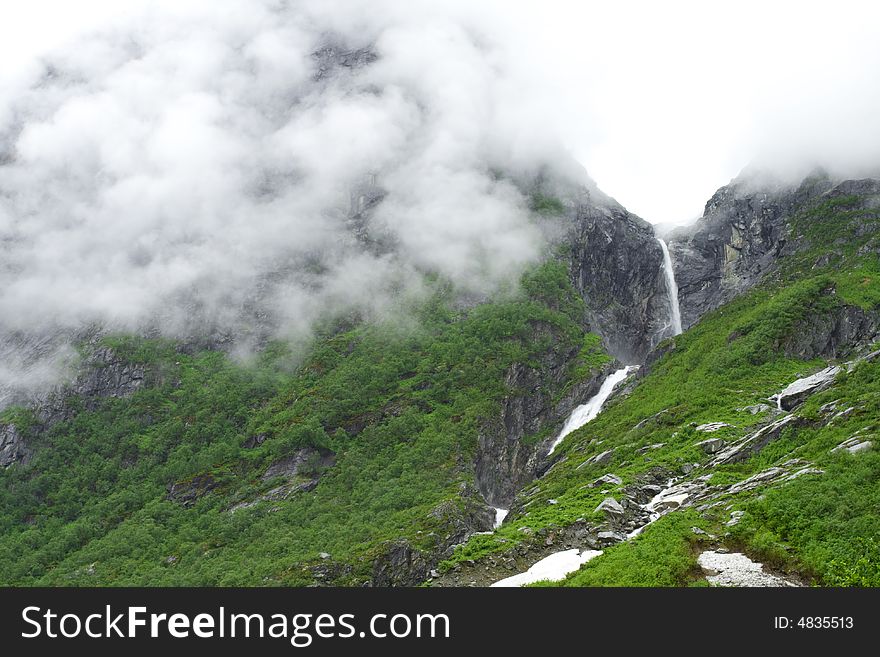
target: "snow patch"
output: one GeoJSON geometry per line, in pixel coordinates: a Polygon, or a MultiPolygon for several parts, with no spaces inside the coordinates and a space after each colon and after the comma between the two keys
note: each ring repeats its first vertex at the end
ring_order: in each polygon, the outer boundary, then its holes
{"type": "Polygon", "coordinates": [[[702,569],[708,573],[706,579],[715,586],[738,587],[795,587],[800,585],[778,576],[765,572],[762,564],[753,561],[742,553],[724,553],[713,551],[705,551],[698,558],[698,562],[702,569]]]}
{"type": "Polygon", "coordinates": [[[519,587],[539,581],[558,581],[564,579],[566,575],[580,568],[581,565],[602,554],[601,550],[587,550],[581,551],[575,548],[554,553],[531,566],[527,571],[504,579],[492,584],[491,587],[519,587]]]}

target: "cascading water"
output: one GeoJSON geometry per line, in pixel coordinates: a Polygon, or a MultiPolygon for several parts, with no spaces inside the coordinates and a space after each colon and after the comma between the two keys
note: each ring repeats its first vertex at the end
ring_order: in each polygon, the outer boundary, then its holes
{"type": "Polygon", "coordinates": [[[678,294],[678,287],[675,279],[671,256],[667,245],[664,240],[657,238],[663,253],[663,269],[669,300],[669,323],[664,332],[671,330],[673,337],[682,333],[682,327],[678,294]]]}
{"type": "Polygon", "coordinates": [[[497,528],[500,527],[510,510],[497,507],[492,507],[495,512],[495,518],[493,528],[497,528]]]}
{"type": "Polygon", "coordinates": [[[605,402],[611,394],[618,383],[624,380],[637,366],[627,366],[612,373],[604,380],[597,394],[584,404],[578,407],[571,413],[562,430],[549,449],[548,455],[552,454],[555,449],[567,435],[594,419],[600,412],[605,402]]]}

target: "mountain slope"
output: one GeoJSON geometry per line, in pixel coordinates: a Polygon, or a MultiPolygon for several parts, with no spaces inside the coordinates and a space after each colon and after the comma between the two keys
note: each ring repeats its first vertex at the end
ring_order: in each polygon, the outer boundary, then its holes
{"type": "MultiPolygon", "coordinates": [[[[880,360],[872,356],[880,312],[880,196],[873,180],[822,185],[823,192],[798,196],[781,213],[759,213],[749,233],[770,236],[705,279],[741,282],[695,301],[685,285],[680,298],[693,326],[655,346],[668,322],[661,248],[646,225],[596,190],[540,181],[527,184],[535,219],[551,237],[552,251],[512,289],[476,303],[437,277],[426,277],[429,297],[404,301],[384,323],[342,317],[328,321],[300,361],[283,343],[272,343],[248,366],[193,343],[97,334],[80,342],[81,374],[35,406],[7,408],[0,416],[0,580],[8,584],[411,585],[486,585],[522,570],[561,548],[605,550],[562,583],[569,585],[681,585],[706,583],[696,557],[710,548],[741,548],[799,580],[829,585],[877,583],[878,456],[872,446],[880,407],[880,360]],[[619,362],[641,362],[641,370],[627,379],[595,420],[571,434],[548,456],[549,447],[572,409],[592,396],[619,362]],[[788,384],[836,363],[815,388],[771,402],[788,384]],[[494,506],[511,511],[499,529],[494,506]]],[[[687,263],[686,249],[711,231],[718,254],[735,235],[722,224],[742,222],[735,212],[723,221],[714,215],[671,243],[677,274],[687,263]]],[[[736,203],[756,207],[747,194],[736,203]]]]}
{"type": "Polygon", "coordinates": [[[568,578],[565,584],[668,585],[704,581],[696,556],[711,545],[742,548],[795,575],[826,585],[876,583],[880,567],[878,509],[880,462],[873,447],[878,414],[880,365],[872,352],[877,338],[880,215],[876,180],[830,186],[830,191],[793,206],[778,227],[794,246],[766,266],[766,274],[751,281],[754,288],[707,312],[689,331],[660,345],[637,380],[626,386],[594,421],[566,437],[546,475],[522,492],[503,527],[493,535],[475,537],[446,562],[438,584],[490,583],[523,569],[547,554],[572,547],[607,550],[568,578]],[[823,378],[815,393],[786,397],[779,408],[770,398],[796,380],[845,359],[849,365],[823,378]]]}

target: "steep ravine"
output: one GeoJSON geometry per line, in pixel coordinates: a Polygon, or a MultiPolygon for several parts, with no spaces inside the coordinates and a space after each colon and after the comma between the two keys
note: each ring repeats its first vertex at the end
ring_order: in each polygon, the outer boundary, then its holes
{"type": "MultiPolygon", "coordinates": [[[[572,548],[555,552],[533,564],[524,572],[507,577],[492,584],[492,586],[512,587],[521,586],[543,580],[554,581],[562,579],[570,572],[577,570],[582,565],[603,553],[586,545],[582,550],[572,548]]],[[[608,399],[612,396],[617,388],[639,366],[629,365],[609,373],[596,393],[585,403],[574,409],[562,429],[550,445],[546,458],[551,458],[554,451],[570,433],[577,430],[597,417],[608,399]]],[[[667,247],[663,240],[658,239],[663,252],[662,271],[668,295],[668,316],[663,333],[672,337],[682,332],[676,282],[667,247]]],[[[674,480],[670,480],[669,486],[640,507],[645,513],[640,524],[628,534],[627,539],[636,536],[650,523],[658,519],[663,513],[676,507],[684,498],[675,492],[674,480]]]]}

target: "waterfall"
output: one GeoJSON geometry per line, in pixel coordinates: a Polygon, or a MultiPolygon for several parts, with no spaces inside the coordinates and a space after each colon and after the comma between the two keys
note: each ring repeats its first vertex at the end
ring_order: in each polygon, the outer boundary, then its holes
{"type": "Polygon", "coordinates": [[[501,526],[501,525],[508,514],[510,510],[497,507],[492,507],[495,511],[495,518],[493,528],[496,529],[501,526]]]}
{"type": "Polygon", "coordinates": [[[667,245],[664,240],[657,238],[663,253],[663,269],[669,300],[669,323],[665,330],[671,329],[673,337],[682,333],[682,327],[678,294],[678,287],[675,280],[674,272],[670,253],[667,245]]]}
{"type": "Polygon", "coordinates": [[[548,452],[548,457],[567,435],[594,419],[600,412],[605,402],[611,394],[618,383],[625,379],[628,374],[638,368],[635,366],[628,366],[612,372],[603,382],[598,393],[584,404],[577,407],[568,418],[562,430],[551,446],[548,452]]]}

